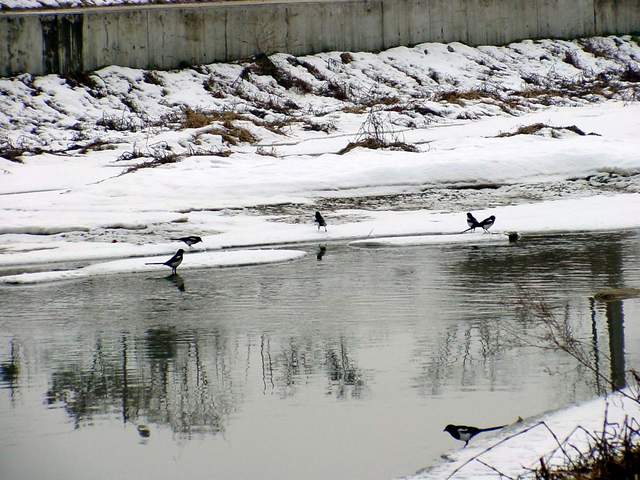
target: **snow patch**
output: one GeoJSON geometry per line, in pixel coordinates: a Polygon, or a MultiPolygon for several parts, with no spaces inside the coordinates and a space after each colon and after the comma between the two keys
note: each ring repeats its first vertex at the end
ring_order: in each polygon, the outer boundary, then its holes
{"type": "MultiPolygon", "coordinates": [[[[161,265],[147,265],[146,262],[163,262],[168,259],[164,257],[144,257],[132,259],[126,259],[94,264],[81,268],[73,270],[51,271],[20,274],[0,277],[0,284],[32,284],[68,280],[76,280],[98,275],[150,272],[170,272],[167,266],[161,265]]],[[[238,251],[218,252],[185,253],[184,259],[179,268],[181,270],[203,268],[247,266],[287,261],[303,257],[306,253],[302,251],[292,250],[236,250],[238,251]]]]}
{"type": "MultiPolygon", "coordinates": [[[[451,478],[457,480],[476,480],[480,478],[496,478],[497,473],[486,466],[490,465],[510,478],[517,478],[526,473],[525,468],[534,468],[539,466],[539,458],[544,457],[557,447],[556,439],[551,435],[550,429],[560,441],[573,434],[575,429],[580,426],[591,432],[601,431],[606,410],[608,423],[623,423],[626,416],[638,418],[640,407],[637,403],[616,393],[604,398],[599,398],[534,419],[510,427],[495,434],[480,435],[472,440],[467,448],[457,450],[448,455],[446,461],[420,472],[414,476],[404,477],[404,480],[442,480],[451,478]],[[490,449],[494,445],[517,433],[526,432],[515,436],[490,449]],[[536,425],[543,420],[548,429],[543,425],[536,425]],[[473,460],[475,456],[485,464],[473,460]]],[[[585,435],[576,435],[571,437],[571,444],[584,449],[588,440],[585,435]]],[[[559,464],[557,456],[554,463],[559,464]]]]}
{"type": "Polygon", "coordinates": [[[470,233],[468,234],[446,235],[448,234],[438,235],[408,236],[404,237],[386,237],[371,239],[356,240],[349,243],[352,246],[367,248],[384,247],[399,247],[429,245],[446,244],[468,244],[472,245],[481,244],[496,244],[508,242],[508,236],[503,234],[492,234],[470,233]]]}

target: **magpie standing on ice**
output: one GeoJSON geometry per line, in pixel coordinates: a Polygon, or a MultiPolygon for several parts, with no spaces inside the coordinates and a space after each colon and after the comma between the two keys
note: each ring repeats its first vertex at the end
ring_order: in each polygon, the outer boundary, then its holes
{"type": "Polygon", "coordinates": [[[493,215],[489,217],[480,222],[480,225],[483,229],[486,234],[493,224],[494,224],[495,220],[496,217],[493,215]]]}
{"type": "Polygon", "coordinates": [[[467,223],[469,228],[461,233],[464,233],[470,230],[474,233],[476,227],[477,228],[481,227],[481,225],[479,221],[474,217],[472,213],[468,212],[470,213],[467,213],[467,223]]]}
{"type": "Polygon", "coordinates": [[[192,245],[202,242],[202,241],[201,237],[197,236],[185,236],[187,237],[174,238],[170,239],[176,241],[183,241],[190,249],[192,245]]]}
{"type": "Polygon", "coordinates": [[[501,429],[508,425],[492,427],[483,429],[471,426],[454,425],[448,424],[443,431],[448,432],[453,438],[466,442],[463,448],[467,446],[470,439],[480,433],[485,432],[501,429]]]}
{"type": "Polygon", "coordinates": [[[326,222],[324,218],[319,211],[315,211],[315,220],[314,220],[318,225],[318,229],[319,231],[320,227],[324,227],[326,233],[327,229],[327,225],[326,222]]]}
{"type": "Polygon", "coordinates": [[[154,265],[156,264],[169,266],[172,270],[172,274],[176,275],[176,271],[179,265],[182,263],[184,251],[183,249],[179,249],[170,259],[165,262],[156,262],[146,263],[146,265],[154,265]]]}

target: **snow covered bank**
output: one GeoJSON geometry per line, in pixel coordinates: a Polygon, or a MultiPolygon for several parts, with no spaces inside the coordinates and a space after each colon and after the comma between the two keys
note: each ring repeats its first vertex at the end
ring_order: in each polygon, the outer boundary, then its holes
{"type": "MultiPolygon", "coordinates": [[[[411,211],[387,211],[341,210],[327,214],[328,232],[318,231],[309,218],[308,223],[292,223],[273,221],[274,217],[241,215],[231,217],[219,214],[203,213],[204,219],[194,213],[192,223],[198,225],[197,233],[203,228],[215,228],[223,233],[205,236],[202,243],[194,246],[191,253],[236,247],[277,245],[355,240],[353,246],[400,246],[451,243],[488,244],[508,242],[507,233],[517,231],[521,236],[544,234],[633,229],[639,227],[640,194],[620,194],[613,195],[561,200],[477,210],[477,216],[497,215],[496,222],[490,234],[476,233],[459,233],[467,228],[465,212],[446,213],[421,210],[411,211]]],[[[180,242],[143,243],[138,245],[125,242],[112,243],[92,241],[65,241],[20,235],[14,235],[0,245],[0,267],[75,261],[93,261],[101,259],[173,254],[177,248],[184,247],[180,242]]]]}
{"type": "MultiPolygon", "coordinates": [[[[447,460],[442,463],[410,477],[405,477],[405,480],[442,480],[451,478],[457,480],[467,480],[482,478],[499,478],[496,472],[485,465],[488,465],[507,476],[517,478],[528,473],[527,469],[539,467],[539,458],[545,457],[557,448],[557,443],[551,432],[561,441],[571,435],[571,444],[579,448],[586,446],[588,440],[584,432],[573,432],[579,426],[590,432],[598,432],[602,430],[605,410],[610,423],[618,422],[622,424],[626,416],[638,418],[640,408],[637,403],[618,394],[613,394],[606,398],[600,398],[546,415],[538,419],[530,419],[525,423],[516,424],[497,433],[483,434],[474,438],[467,448],[457,450],[448,455],[447,460]],[[543,420],[549,428],[539,425],[498,445],[485,453],[481,453],[507,437],[526,430],[543,420]],[[472,460],[476,455],[479,461],[472,460]]],[[[561,464],[562,460],[557,454],[548,464],[561,464]]]]}
{"type": "MultiPolygon", "coordinates": [[[[192,251],[301,242],[371,240],[391,236],[458,234],[466,228],[465,211],[498,216],[492,233],[516,231],[522,234],[640,228],[640,162],[637,133],[640,129],[640,106],[634,72],[640,69],[640,47],[632,37],[608,37],[572,41],[526,41],[504,47],[470,47],[460,44],[425,44],[410,48],[400,47],[376,54],[334,52],[299,58],[281,54],[247,64],[216,64],[166,73],[109,67],[80,79],[23,76],[0,80],[0,244],[0,267],[42,263],[110,259],[172,254],[180,245],[170,239],[195,233],[205,240],[192,251]],[[382,137],[412,146],[414,152],[356,147],[341,155],[336,152],[370,133],[373,124],[383,127],[382,137]],[[329,232],[318,231],[312,221],[314,210],[321,209],[329,223],[329,232]]],[[[458,241],[503,241],[503,236],[464,235],[458,241]]],[[[421,238],[402,241],[422,244],[443,239],[421,238]]]]}
{"type": "MultiPolygon", "coordinates": [[[[98,275],[131,273],[154,272],[171,273],[167,266],[155,264],[149,265],[145,262],[166,262],[166,257],[145,257],[133,259],[127,259],[93,264],[86,267],[74,270],[62,270],[32,273],[27,273],[0,277],[0,284],[27,284],[80,279],[98,275]]],[[[180,266],[180,270],[201,268],[213,268],[247,266],[293,260],[304,256],[306,252],[300,251],[284,250],[242,250],[226,252],[207,252],[193,253],[185,252],[184,260],[180,266]]]]}
{"type": "Polygon", "coordinates": [[[449,120],[465,120],[506,114],[517,115],[553,105],[586,105],[607,99],[638,100],[639,96],[637,81],[640,70],[640,47],[633,36],[565,40],[524,41],[501,47],[486,46],[473,48],[460,43],[424,43],[411,48],[399,46],[377,54],[332,52],[302,57],[280,54],[241,64],[212,64],[176,71],[150,71],[112,66],[75,78],[50,75],[39,77],[25,75],[0,81],[0,140],[4,134],[12,147],[0,149],[0,156],[44,152],[108,157],[113,161],[126,151],[132,158],[150,157],[168,152],[193,155],[199,152],[256,151],[248,145],[294,144],[303,139],[324,139],[337,133],[355,135],[372,107],[386,113],[390,130],[413,129],[449,120]],[[246,128],[257,141],[246,135],[238,135],[238,127],[246,128]]]}

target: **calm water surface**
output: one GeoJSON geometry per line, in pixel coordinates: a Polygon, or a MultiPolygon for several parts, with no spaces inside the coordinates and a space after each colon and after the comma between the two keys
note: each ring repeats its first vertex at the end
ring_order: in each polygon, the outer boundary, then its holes
{"type": "Polygon", "coordinates": [[[623,369],[640,365],[640,303],[636,300],[599,304],[589,298],[598,288],[640,286],[640,233],[625,233],[529,239],[516,246],[439,246],[392,249],[359,249],[329,244],[321,260],[315,245],[302,260],[284,264],[232,269],[186,270],[173,280],[154,274],[91,278],[83,281],[1,289],[3,316],[0,321],[0,479],[57,479],[385,479],[410,474],[437,461],[443,452],[462,446],[441,430],[448,422],[490,426],[541,414],[604,392],[602,382],[563,355],[515,342],[514,332],[527,339],[540,332],[538,322],[511,304],[519,286],[545,298],[585,341],[602,374],[624,383],[623,369]],[[140,423],[149,426],[150,436],[144,439],[136,429],[140,423]]]}

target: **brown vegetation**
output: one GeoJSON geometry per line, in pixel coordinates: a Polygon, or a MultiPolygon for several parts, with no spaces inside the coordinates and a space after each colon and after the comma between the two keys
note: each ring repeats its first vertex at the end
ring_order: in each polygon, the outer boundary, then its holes
{"type": "Polygon", "coordinates": [[[28,149],[14,144],[8,140],[0,140],[0,157],[4,158],[10,161],[18,163],[23,163],[22,159],[20,158],[24,153],[28,152],[28,149]]]}
{"type": "Polygon", "coordinates": [[[571,132],[581,136],[592,135],[599,135],[595,133],[586,133],[578,127],[574,125],[559,127],[549,125],[542,123],[537,123],[529,125],[518,127],[514,132],[503,132],[495,136],[495,138],[499,138],[510,137],[518,135],[534,135],[545,129],[549,129],[552,131],[561,131],[563,130],[571,132]]]}
{"type": "Polygon", "coordinates": [[[473,101],[480,100],[484,98],[493,98],[495,95],[483,90],[471,90],[465,91],[449,90],[451,91],[435,92],[433,100],[436,101],[441,101],[449,103],[453,103],[464,106],[464,101],[473,101]]]}
{"type": "Polygon", "coordinates": [[[351,142],[337,153],[341,155],[359,147],[370,149],[376,149],[399,150],[410,152],[419,152],[418,148],[413,145],[398,141],[389,142],[385,142],[382,140],[371,137],[354,142],[351,142]]]}
{"type": "Polygon", "coordinates": [[[188,107],[183,109],[183,118],[181,124],[182,128],[200,128],[205,127],[215,122],[232,122],[236,120],[250,120],[250,118],[245,115],[230,111],[211,111],[195,110],[188,107]]]}

